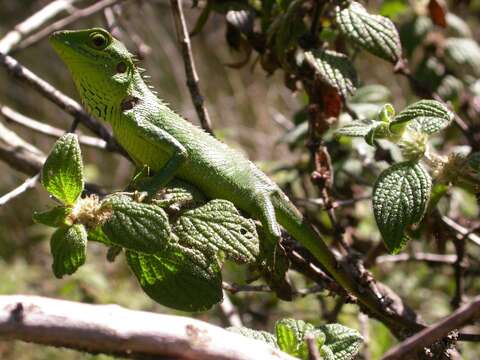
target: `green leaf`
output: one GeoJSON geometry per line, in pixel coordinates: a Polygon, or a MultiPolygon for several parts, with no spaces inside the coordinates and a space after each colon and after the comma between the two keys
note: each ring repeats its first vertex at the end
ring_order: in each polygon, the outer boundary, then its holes
{"type": "Polygon", "coordinates": [[[401,162],[393,165],[381,173],[374,186],[373,193],[373,208],[376,221],[387,248],[392,253],[398,253],[406,242],[405,231],[410,225],[420,222],[427,207],[431,191],[431,179],[429,175],[426,171],[420,164],[411,162],[401,162]]]}
{"type": "Polygon", "coordinates": [[[306,341],[306,336],[313,336],[319,348],[325,343],[325,335],[320,330],[316,329],[312,324],[304,322],[305,321],[286,318],[276,322],[275,327],[276,336],[278,345],[281,350],[291,355],[306,359],[308,355],[308,347],[306,341]]]}
{"type": "Polygon", "coordinates": [[[42,170],[41,183],[49,193],[68,205],[73,205],[83,190],[84,185],[83,166],[80,148],[76,134],[67,133],[58,139],[46,160],[42,170]]]}
{"type": "Polygon", "coordinates": [[[358,352],[364,340],[358,331],[338,324],[327,324],[319,327],[319,330],[326,335],[324,346],[322,347],[323,351],[327,352],[325,348],[330,349],[334,356],[333,360],[348,360],[353,359],[358,352]]]}
{"type": "Polygon", "coordinates": [[[392,132],[408,124],[413,130],[429,135],[439,131],[449,126],[454,118],[454,115],[446,106],[439,102],[434,100],[422,100],[410,105],[398,114],[391,123],[390,128],[392,132]]]}
{"type": "Polygon", "coordinates": [[[445,51],[444,56],[447,67],[455,74],[464,80],[473,79],[480,77],[480,47],[475,40],[468,38],[448,38],[445,42],[445,51]]]}
{"type": "Polygon", "coordinates": [[[101,226],[99,226],[95,228],[88,231],[88,240],[98,242],[108,246],[114,246],[114,244],[107,236],[104,232],[101,226]]]}
{"type": "Polygon", "coordinates": [[[470,154],[468,158],[468,164],[471,169],[475,172],[480,173],[480,152],[475,152],[471,154],[470,154]]]}
{"type": "Polygon", "coordinates": [[[220,268],[216,259],[197,250],[181,246],[177,243],[172,243],[158,255],[149,255],[127,251],[126,255],[128,263],[146,294],[158,303],[178,310],[194,312],[207,310],[222,300],[222,281],[220,268]]]}
{"type": "Polygon", "coordinates": [[[71,225],[67,218],[71,212],[72,208],[63,206],[57,206],[45,212],[35,212],[33,215],[33,219],[35,222],[43,224],[52,227],[58,227],[67,226],[71,225]]]}
{"type": "Polygon", "coordinates": [[[352,2],[349,7],[337,10],[336,19],[340,32],[354,43],[377,56],[393,63],[397,63],[402,57],[402,53],[400,39],[398,32],[394,24],[388,18],[378,15],[370,15],[363,6],[357,2],[352,2]]]}
{"type": "Polygon", "coordinates": [[[349,123],[343,127],[335,131],[335,135],[338,136],[361,137],[365,137],[375,125],[378,125],[378,122],[372,120],[364,119],[362,120],[355,120],[349,123]]]}
{"type": "Polygon", "coordinates": [[[168,217],[164,210],[160,207],[156,205],[139,203],[132,200],[129,196],[123,195],[115,195],[104,202],[103,206],[109,206],[112,211],[112,215],[103,226],[103,230],[113,244],[134,251],[149,253],[156,253],[165,249],[171,239],[171,231],[168,217]]]}
{"type": "Polygon", "coordinates": [[[226,258],[242,263],[251,263],[256,262],[260,251],[258,235],[253,220],[242,217],[232,203],[225,200],[219,200],[217,199],[195,209],[184,212],[179,218],[174,226],[174,231],[178,236],[181,244],[206,252],[217,253],[219,249],[225,254],[226,258]]]}
{"type": "Polygon", "coordinates": [[[385,123],[390,123],[392,119],[395,115],[395,110],[393,106],[391,104],[387,103],[382,106],[379,111],[377,115],[378,120],[385,123]]]}
{"type": "Polygon", "coordinates": [[[83,225],[77,224],[70,227],[59,228],[52,236],[50,244],[52,257],[54,261],[52,267],[54,274],[57,278],[62,278],[65,274],[72,275],[79,267],[85,263],[86,255],[87,233],[83,225]]]}
{"type": "Polygon", "coordinates": [[[352,103],[360,104],[361,103],[369,103],[380,104],[382,105],[390,101],[392,97],[391,91],[386,87],[382,85],[376,84],[372,84],[370,85],[366,85],[358,88],[354,95],[348,100],[352,103]]]}
{"type": "Polygon", "coordinates": [[[279,348],[278,347],[277,341],[274,335],[268,332],[255,330],[245,327],[230,327],[226,330],[245,336],[246,337],[264,342],[270,345],[275,348],[279,348]]]}
{"type": "Polygon", "coordinates": [[[376,121],[370,130],[364,138],[368,145],[374,146],[375,144],[375,140],[381,139],[390,138],[392,135],[389,129],[389,124],[384,122],[380,122],[376,121]]]}
{"type": "Polygon", "coordinates": [[[355,92],[357,81],[357,74],[352,64],[346,55],[330,50],[313,50],[305,53],[305,60],[315,71],[322,80],[334,88],[338,90],[341,95],[345,98],[355,92]]]}
{"type": "MultiPolygon", "coordinates": [[[[166,187],[160,190],[152,200],[152,204],[153,203],[162,207],[173,207],[178,208],[185,205],[197,204],[206,202],[206,198],[199,190],[199,189],[186,182],[177,179],[173,179],[166,187]]],[[[148,178],[147,185],[151,178],[148,178]]]]}

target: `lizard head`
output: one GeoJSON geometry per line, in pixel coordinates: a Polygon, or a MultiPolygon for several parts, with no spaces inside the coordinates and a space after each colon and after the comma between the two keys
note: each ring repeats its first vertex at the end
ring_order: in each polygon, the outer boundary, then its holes
{"type": "Polygon", "coordinates": [[[52,34],[49,39],[53,47],[67,66],[72,74],[76,86],[87,109],[93,114],[104,120],[108,121],[110,115],[130,94],[134,77],[139,75],[131,55],[123,44],[117,40],[106,30],[99,28],[70,31],[59,31],[52,34]]]}

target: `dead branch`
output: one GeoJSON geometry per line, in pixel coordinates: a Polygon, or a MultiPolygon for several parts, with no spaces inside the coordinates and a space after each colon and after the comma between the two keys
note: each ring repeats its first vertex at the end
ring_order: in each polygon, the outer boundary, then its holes
{"type": "Polygon", "coordinates": [[[205,106],[203,97],[201,94],[199,87],[199,79],[194,62],[189,33],[187,27],[184,16],[181,0],[171,0],[172,12],[174,18],[178,41],[181,47],[187,80],[187,86],[189,90],[201,124],[202,128],[211,134],[213,134],[211,123],[208,112],[205,106]]]}
{"type": "Polygon", "coordinates": [[[109,7],[126,0],[103,0],[94,3],[94,4],[88,7],[74,11],[72,14],[49,25],[37,32],[31,35],[19,44],[18,49],[24,49],[37,43],[43,39],[49,36],[52,32],[63,29],[73,23],[81,19],[88,17],[109,7]]]}
{"type": "Polygon", "coordinates": [[[26,174],[32,176],[38,173],[42,167],[45,160],[45,155],[38,149],[21,138],[14,132],[6,128],[0,121],[0,159],[16,170],[26,174]]]}
{"type": "MultiPolygon", "coordinates": [[[[60,129],[39,121],[26,116],[16,111],[9,107],[0,104],[0,114],[5,118],[7,122],[13,122],[23,126],[34,131],[50,137],[58,138],[62,136],[65,132],[65,130],[60,129]]],[[[86,135],[78,134],[80,144],[96,148],[102,149],[106,149],[106,143],[104,140],[94,137],[86,135]]]]}
{"type": "Polygon", "coordinates": [[[35,187],[40,177],[40,174],[37,174],[32,177],[27,179],[26,181],[16,188],[15,189],[0,197],[0,208],[3,204],[4,205],[15,198],[19,196],[28,190],[35,187]]]}
{"type": "Polygon", "coordinates": [[[94,305],[34,296],[9,295],[0,297],[0,338],[21,340],[34,343],[68,348],[95,353],[111,354],[134,358],[161,358],[190,359],[249,360],[253,359],[272,360],[293,360],[294,358],[259,341],[250,339],[196,319],[131,310],[115,305],[94,305]]]}
{"type": "Polygon", "coordinates": [[[7,54],[19,44],[22,39],[37,30],[50,20],[60,13],[69,10],[73,10],[73,4],[82,0],[57,0],[50,3],[34,14],[22,22],[17,25],[0,40],[0,53],[7,54]]]}
{"type": "Polygon", "coordinates": [[[407,339],[386,353],[382,360],[386,360],[407,359],[409,354],[416,350],[426,347],[432,344],[436,341],[444,337],[453,330],[458,329],[480,317],[480,297],[476,297],[472,302],[463,306],[447,317],[433,325],[424,329],[415,335],[407,339]]]}

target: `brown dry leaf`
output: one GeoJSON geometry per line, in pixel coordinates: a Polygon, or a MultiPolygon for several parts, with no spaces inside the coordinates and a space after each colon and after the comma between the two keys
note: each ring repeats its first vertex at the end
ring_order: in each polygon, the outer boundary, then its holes
{"type": "Polygon", "coordinates": [[[444,0],[430,0],[428,6],[429,13],[433,23],[441,27],[446,28],[447,24],[446,19],[447,9],[446,4],[444,0]]]}

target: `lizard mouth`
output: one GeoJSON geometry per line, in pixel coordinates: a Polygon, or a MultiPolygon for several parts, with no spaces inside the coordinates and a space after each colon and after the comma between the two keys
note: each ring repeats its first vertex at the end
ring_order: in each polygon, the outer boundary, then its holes
{"type": "Polygon", "coordinates": [[[50,43],[59,56],[64,60],[79,60],[79,55],[85,60],[94,61],[96,58],[98,61],[98,56],[96,57],[84,48],[73,42],[69,40],[69,36],[70,31],[56,31],[50,35],[49,40],[50,43]]]}

